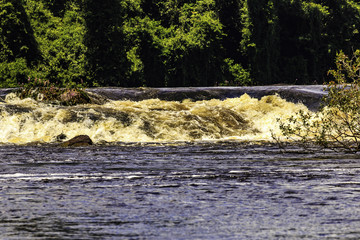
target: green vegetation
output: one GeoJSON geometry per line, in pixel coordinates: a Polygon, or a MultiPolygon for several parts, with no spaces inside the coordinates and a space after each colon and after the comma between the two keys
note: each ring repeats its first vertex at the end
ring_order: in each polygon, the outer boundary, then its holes
{"type": "Polygon", "coordinates": [[[45,4],[45,1],[0,0],[0,71],[0,87],[13,87],[25,82],[29,77],[33,79],[36,77],[54,82],[60,82],[64,85],[78,83],[86,77],[84,68],[85,64],[85,56],[86,48],[83,43],[83,37],[85,33],[85,24],[82,16],[82,12],[77,4],[69,1],[66,6],[66,10],[62,16],[55,16],[45,4]]]}
{"type": "Polygon", "coordinates": [[[297,140],[306,145],[316,144],[322,147],[345,151],[356,152],[360,151],[360,113],[359,109],[360,103],[360,50],[357,50],[351,59],[342,52],[337,55],[336,62],[337,69],[328,72],[333,76],[334,80],[327,85],[328,94],[324,99],[324,106],[320,111],[315,113],[307,112],[299,112],[287,121],[280,121],[280,128],[284,136],[288,139],[297,140]]]}
{"type": "Polygon", "coordinates": [[[327,77],[327,70],[334,67],[335,54],[342,51],[347,55],[360,47],[360,2],[356,0],[207,0],[165,0],[159,1],[141,0],[0,0],[0,87],[14,87],[36,77],[65,86],[79,83],[83,81],[89,86],[113,86],[134,87],[143,86],[154,87],[275,84],[279,83],[302,84],[323,83],[327,77]]]}

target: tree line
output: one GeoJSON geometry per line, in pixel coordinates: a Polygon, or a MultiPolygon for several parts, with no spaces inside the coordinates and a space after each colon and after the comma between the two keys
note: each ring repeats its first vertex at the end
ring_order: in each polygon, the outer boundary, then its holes
{"type": "Polygon", "coordinates": [[[31,78],[42,78],[63,86],[82,83],[88,86],[159,87],[233,85],[262,85],[283,83],[292,84],[320,84],[327,80],[327,71],[333,67],[336,54],[341,51],[349,55],[360,47],[360,0],[180,0],[22,0],[0,0],[0,87],[15,87],[31,78]]]}

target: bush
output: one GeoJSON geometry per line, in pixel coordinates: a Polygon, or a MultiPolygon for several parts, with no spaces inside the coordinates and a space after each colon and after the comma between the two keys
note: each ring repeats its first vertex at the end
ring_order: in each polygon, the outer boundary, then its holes
{"type": "Polygon", "coordinates": [[[315,144],[322,147],[343,151],[356,152],[360,151],[360,50],[356,50],[352,58],[347,57],[343,52],[338,53],[336,59],[337,70],[329,70],[329,75],[333,75],[334,81],[329,82],[326,88],[328,95],[323,100],[323,106],[321,110],[316,113],[300,111],[285,122],[279,121],[282,133],[287,139],[298,140],[306,145],[311,144],[315,144]]]}
{"type": "Polygon", "coordinates": [[[21,99],[30,98],[34,99],[38,101],[50,103],[59,104],[68,106],[73,105],[90,103],[91,100],[88,94],[84,91],[80,85],[70,85],[66,86],[56,85],[46,80],[43,80],[36,78],[33,81],[29,76],[28,82],[23,85],[15,94],[21,99]]]}

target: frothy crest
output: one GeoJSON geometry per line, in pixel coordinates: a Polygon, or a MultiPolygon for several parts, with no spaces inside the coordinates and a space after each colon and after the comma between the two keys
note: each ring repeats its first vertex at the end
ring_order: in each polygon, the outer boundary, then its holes
{"type": "Polygon", "coordinates": [[[173,101],[164,101],[157,99],[151,99],[137,102],[133,101],[111,101],[103,105],[81,105],[70,107],[56,106],[37,102],[30,99],[21,100],[12,95],[7,96],[5,103],[0,103],[0,143],[9,143],[22,144],[32,142],[40,142],[47,143],[59,141],[58,136],[64,136],[68,139],[77,135],[86,134],[96,143],[105,142],[146,142],[216,140],[236,139],[249,141],[272,140],[270,131],[279,132],[276,121],[277,118],[283,119],[288,117],[299,110],[308,111],[304,105],[291,103],[275,95],[266,96],[258,100],[245,94],[238,98],[230,98],[222,101],[214,99],[206,101],[200,101],[194,102],[187,100],[181,102],[173,101]]]}

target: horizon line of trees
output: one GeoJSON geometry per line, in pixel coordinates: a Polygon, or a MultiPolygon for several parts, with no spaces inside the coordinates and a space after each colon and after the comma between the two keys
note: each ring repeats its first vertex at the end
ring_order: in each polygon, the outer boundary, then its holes
{"type": "Polygon", "coordinates": [[[263,85],[283,83],[290,84],[320,84],[327,81],[327,71],[335,67],[334,62],[337,53],[341,51],[348,55],[360,48],[360,0],[170,0],[26,0],[0,0],[0,87],[15,87],[29,79],[40,78],[64,85],[84,83],[88,86],[158,87],[234,85],[263,85]]]}

